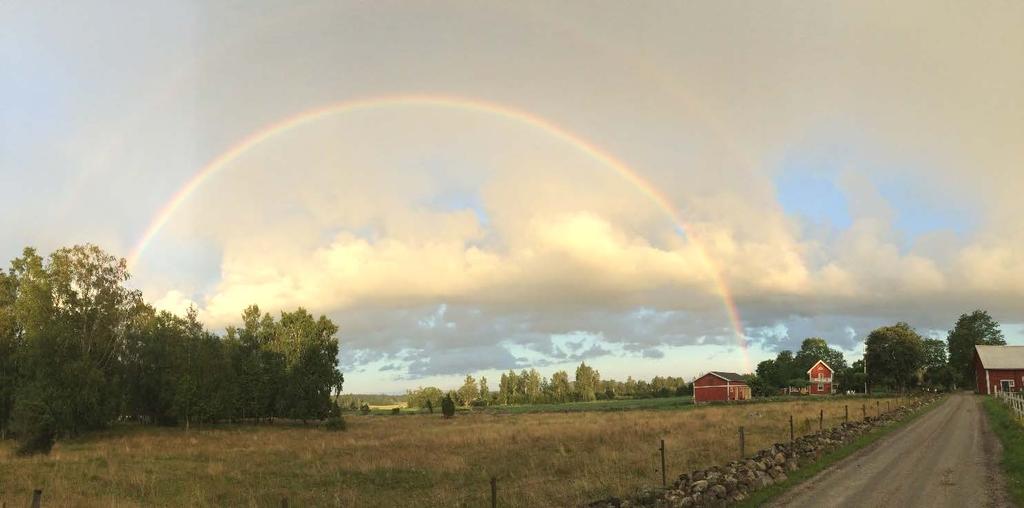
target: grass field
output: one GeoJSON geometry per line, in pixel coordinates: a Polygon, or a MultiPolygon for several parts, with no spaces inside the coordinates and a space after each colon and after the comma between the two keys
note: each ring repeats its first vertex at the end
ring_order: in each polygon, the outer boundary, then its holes
{"type": "Polygon", "coordinates": [[[1000,440],[1003,446],[1002,467],[1006,477],[1007,489],[1018,506],[1024,506],[1024,428],[1014,415],[1012,410],[997,399],[992,397],[985,397],[983,403],[991,427],[1000,440]]]}
{"type": "Polygon", "coordinates": [[[489,500],[489,477],[497,475],[501,506],[565,506],[629,492],[638,486],[660,484],[658,439],[666,439],[669,478],[692,469],[736,458],[738,427],[744,425],[748,452],[789,438],[789,415],[794,414],[797,434],[816,431],[819,410],[825,410],[825,426],[843,421],[844,405],[850,405],[850,418],[861,417],[861,403],[885,409],[888,399],[801,398],[794,401],[708,406],[681,411],[647,409],[510,414],[493,411],[464,413],[449,421],[437,415],[388,415],[348,416],[349,431],[332,433],[315,428],[278,425],[224,426],[185,432],[181,429],[123,426],[80,440],[60,442],[49,457],[14,458],[11,443],[0,444],[0,501],[12,506],[27,504],[33,488],[43,488],[45,505],[59,506],[277,506],[285,495],[293,506],[484,506],[489,500]]]}

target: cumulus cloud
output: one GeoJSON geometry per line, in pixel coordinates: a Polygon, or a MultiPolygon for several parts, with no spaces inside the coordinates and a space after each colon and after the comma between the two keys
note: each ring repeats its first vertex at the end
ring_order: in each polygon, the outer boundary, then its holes
{"type": "Polygon", "coordinates": [[[1024,221],[1019,196],[1024,189],[1024,69],[1022,65],[1024,6],[993,3],[973,6],[857,2],[803,6],[798,11],[727,3],[610,6],[599,11],[568,4],[547,7],[542,17],[527,6],[414,8],[373,4],[310,5],[268,21],[218,7],[168,9],[142,24],[130,13],[90,8],[94,25],[20,12],[1,40],[32,58],[0,55],[0,65],[35,81],[0,84],[12,104],[46,104],[37,109],[13,108],[2,117],[0,193],[6,216],[28,217],[0,239],[0,249],[13,255],[25,244],[57,246],[63,238],[99,241],[126,252],[153,213],[199,168],[247,135],[293,114],[342,100],[407,92],[449,94],[492,101],[543,117],[621,159],[646,181],[643,189],[570,143],[520,121],[440,106],[371,108],[286,130],[239,156],[192,195],[146,252],[133,280],[159,308],[180,312],[193,303],[212,327],[233,323],[250,302],[270,311],[302,305],[341,323],[344,365],[371,377],[417,377],[607,357],[667,366],[700,346],[730,356],[736,340],[722,298],[722,281],[741,311],[743,333],[764,350],[795,347],[804,336],[820,335],[851,351],[870,328],[902,318],[924,330],[941,330],[966,309],[987,307],[1002,321],[1024,322],[1018,303],[1024,292],[1024,221]],[[811,173],[835,186],[849,223],[797,214],[777,186],[779,174],[811,173]],[[122,26],[148,26],[134,45],[112,36],[122,26]],[[675,225],[650,190],[686,221],[675,225]],[[24,195],[66,196],[57,205],[24,195]],[[916,216],[953,217],[915,225],[916,216]]]}

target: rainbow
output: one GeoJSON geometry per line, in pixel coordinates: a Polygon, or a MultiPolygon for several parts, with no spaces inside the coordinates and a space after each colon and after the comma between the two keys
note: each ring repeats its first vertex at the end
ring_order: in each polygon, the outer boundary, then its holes
{"type": "Polygon", "coordinates": [[[715,265],[667,196],[642,177],[639,173],[611,154],[577,135],[537,115],[492,102],[455,96],[431,95],[394,95],[339,102],[293,115],[252,133],[210,161],[179,189],[153,218],[127,258],[128,266],[133,268],[147,247],[190,196],[210,178],[225,168],[234,160],[257,145],[289,130],[327,117],[383,108],[436,107],[486,114],[527,125],[566,143],[596,161],[612,169],[653,201],[697,247],[722,299],[730,323],[743,354],[746,368],[751,370],[747,341],[736,304],[720,270],[715,265]]]}

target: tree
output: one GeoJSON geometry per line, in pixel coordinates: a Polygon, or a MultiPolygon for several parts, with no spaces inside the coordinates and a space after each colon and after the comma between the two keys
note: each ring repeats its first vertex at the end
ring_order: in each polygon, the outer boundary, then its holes
{"type": "Polygon", "coordinates": [[[924,370],[922,378],[925,383],[933,388],[951,388],[955,379],[955,372],[948,363],[946,354],[947,342],[937,339],[923,339],[924,355],[924,370]]]}
{"type": "Polygon", "coordinates": [[[576,368],[575,381],[576,394],[580,401],[591,401],[596,400],[596,393],[599,382],[599,373],[591,367],[586,365],[585,362],[581,362],[580,366],[576,368]]]}
{"type": "Polygon", "coordinates": [[[487,377],[481,376],[479,383],[479,396],[485,403],[489,403],[491,395],[488,386],[487,377]]]}
{"type": "Polygon", "coordinates": [[[442,414],[445,419],[452,418],[455,413],[455,403],[452,398],[451,393],[445,395],[445,397],[442,401],[442,414]]]}
{"type": "Polygon", "coordinates": [[[976,310],[969,314],[962,314],[954,325],[953,329],[948,332],[947,338],[950,366],[954,369],[959,385],[964,386],[969,384],[974,375],[974,345],[1006,345],[1005,340],[998,323],[985,310],[976,310]]]}
{"type": "Polygon", "coordinates": [[[18,433],[26,452],[47,451],[58,436],[71,435],[102,427],[116,417],[121,407],[122,365],[128,334],[134,324],[129,319],[132,309],[141,304],[141,294],[122,285],[129,278],[124,260],[108,255],[93,244],[60,249],[51,254],[46,263],[31,249],[26,249],[22,257],[14,260],[6,285],[15,284],[17,288],[13,316],[18,335],[18,350],[14,355],[18,364],[19,380],[11,410],[11,427],[18,433]]]}
{"type": "Polygon", "coordinates": [[[836,372],[846,369],[847,366],[844,355],[839,350],[829,347],[827,342],[823,339],[818,337],[812,337],[804,340],[801,345],[801,349],[797,353],[794,359],[794,367],[801,375],[806,376],[807,371],[819,360],[823,361],[836,372]]]}
{"type": "Polygon", "coordinates": [[[751,390],[752,395],[758,397],[763,397],[770,396],[775,394],[775,388],[771,386],[763,379],[757,375],[748,374],[743,376],[751,390]]]}
{"type": "Polygon", "coordinates": [[[924,346],[922,338],[906,323],[900,322],[895,325],[878,328],[869,334],[866,341],[866,356],[868,381],[872,384],[888,384],[894,386],[901,392],[915,379],[924,362],[924,346]]]}
{"type": "Polygon", "coordinates": [[[512,369],[507,374],[503,373],[500,379],[499,388],[499,398],[500,402],[506,405],[511,404],[515,402],[516,390],[516,386],[518,383],[518,376],[512,369]]]}
{"type": "Polygon", "coordinates": [[[414,408],[428,408],[432,413],[432,408],[440,404],[444,396],[444,392],[438,388],[434,387],[420,387],[415,390],[407,390],[407,394],[406,399],[407,403],[407,407],[414,408]]]}
{"type": "Polygon", "coordinates": [[[571,388],[568,375],[563,369],[552,374],[551,379],[551,390],[553,398],[555,402],[564,402],[568,400],[571,394],[571,388]]]}
{"type": "Polygon", "coordinates": [[[125,260],[113,257],[92,244],[59,249],[45,259],[28,247],[6,273],[0,273],[0,436],[10,430],[21,442],[21,452],[46,452],[58,438],[104,427],[117,417],[129,417],[160,424],[211,422],[279,416],[320,419],[338,411],[332,392],[340,389],[343,377],[337,369],[338,357],[337,327],[323,315],[317,321],[303,309],[283,313],[279,323],[253,305],[243,313],[243,328],[228,327],[224,339],[204,329],[194,308],[183,318],[155,310],[143,301],[140,293],[124,286],[129,278],[125,260]]]}
{"type": "Polygon", "coordinates": [[[12,274],[8,275],[0,271],[0,441],[6,439],[20,376],[18,369],[17,353],[21,348],[20,344],[22,333],[18,326],[18,322],[15,317],[15,303],[17,296],[17,280],[12,274]]]}
{"type": "Polygon", "coordinates": [[[525,394],[526,398],[529,403],[536,403],[540,402],[542,392],[541,389],[541,378],[538,372],[534,369],[531,369],[525,376],[525,394]]]}
{"type": "Polygon", "coordinates": [[[780,374],[778,365],[774,359],[768,359],[758,363],[756,370],[756,376],[765,386],[777,389],[784,387],[785,380],[780,374]]]}
{"type": "Polygon", "coordinates": [[[459,396],[464,403],[465,406],[480,398],[480,392],[476,380],[471,375],[467,375],[464,382],[463,386],[458,390],[459,396]]]}
{"type": "Polygon", "coordinates": [[[299,308],[292,312],[282,312],[280,321],[273,326],[271,339],[267,347],[270,351],[278,353],[284,360],[285,372],[285,394],[277,400],[279,414],[302,420],[326,418],[331,408],[331,394],[336,389],[340,390],[344,378],[337,369],[339,346],[336,336],[339,327],[324,315],[316,319],[303,308],[299,308]]]}

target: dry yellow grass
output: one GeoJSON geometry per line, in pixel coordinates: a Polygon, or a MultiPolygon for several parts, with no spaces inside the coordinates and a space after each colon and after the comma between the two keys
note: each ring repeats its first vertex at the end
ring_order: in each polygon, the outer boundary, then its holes
{"type": "MultiPolygon", "coordinates": [[[[744,425],[748,452],[788,439],[790,414],[795,415],[797,435],[817,430],[819,409],[825,411],[825,426],[842,422],[844,405],[850,405],[850,419],[861,418],[861,399],[802,399],[798,401],[705,407],[690,410],[521,414],[517,415],[471,414],[444,421],[439,415],[415,415],[348,417],[349,431],[332,433],[313,428],[274,426],[233,426],[194,430],[126,426],[84,439],[59,443],[49,457],[15,458],[10,443],[0,444],[0,501],[12,506],[27,504],[33,488],[42,488],[47,506],[276,506],[285,495],[293,506],[484,506],[489,500],[489,477],[498,476],[501,506],[572,506],[601,497],[626,494],[638,486],[659,484],[657,447],[661,438],[666,440],[669,478],[695,468],[731,460],[737,456],[737,428],[744,425]]],[[[886,399],[866,400],[871,415],[877,400],[884,412],[886,399]]]]}

